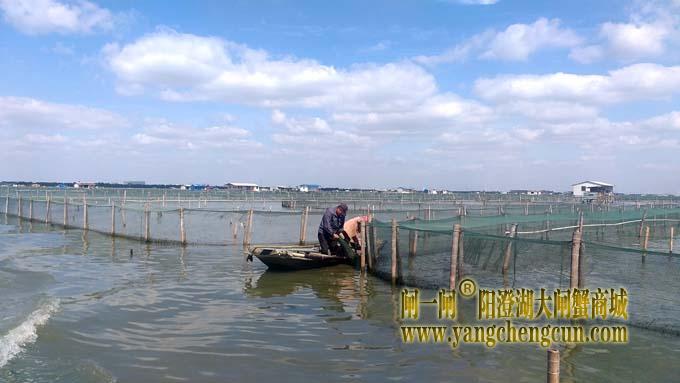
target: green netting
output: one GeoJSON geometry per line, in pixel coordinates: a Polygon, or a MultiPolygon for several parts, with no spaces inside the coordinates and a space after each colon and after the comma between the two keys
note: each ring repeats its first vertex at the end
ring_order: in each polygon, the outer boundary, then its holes
{"type": "MultiPolygon", "coordinates": [[[[579,213],[566,212],[561,214],[482,217],[460,217],[429,221],[414,219],[396,222],[374,220],[368,227],[369,255],[373,273],[386,280],[392,280],[392,260],[396,258],[396,283],[417,287],[432,288],[448,287],[451,274],[451,256],[454,225],[460,224],[462,228],[460,244],[462,261],[459,265],[459,278],[472,277],[482,286],[490,288],[546,288],[550,290],[570,287],[572,236],[579,222],[579,213]],[[396,254],[393,256],[393,225],[397,226],[396,254]],[[517,237],[510,237],[512,224],[516,224],[517,237]]],[[[680,335],[680,297],[676,294],[680,287],[680,258],[677,250],[670,252],[672,232],[677,240],[680,229],[680,209],[647,208],[637,209],[584,212],[583,217],[580,275],[584,288],[594,289],[627,288],[630,298],[628,324],[680,335]]]]}

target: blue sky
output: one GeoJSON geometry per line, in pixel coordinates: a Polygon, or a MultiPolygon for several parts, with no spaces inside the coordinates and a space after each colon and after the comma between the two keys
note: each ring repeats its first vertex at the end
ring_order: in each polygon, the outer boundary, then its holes
{"type": "Polygon", "coordinates": [[[310,183],[337,186],[368,187],[402,186],[435,188],[505,190],[518,188],[567,190],[572,183],[590,178],[614,183],[621,192],[680,193],[680,1],[480,1],[376,1],[372,2],[266,1],[150,2],[126,1],[0,0],[0,140],[0,179],[125,181],[141,179],[151,182],[220,184],[231,181],[287,185],[310,183]]]}

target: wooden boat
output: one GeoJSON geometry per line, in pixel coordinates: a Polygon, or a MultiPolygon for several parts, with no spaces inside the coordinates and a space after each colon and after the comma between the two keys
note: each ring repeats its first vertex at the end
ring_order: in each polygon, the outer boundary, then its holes
{"type": "Polygon", "coordinates": [[[297,270],[317,268],[331,266],[341,264],[352,264],[354,254],[348,257],[333,255],[320,254],[318,246],[289,246],[267,245],[252,246],[249,250],[249,257],[252,261],[252,256],[256,257],[271,269],[276,270],[297,270]]]}

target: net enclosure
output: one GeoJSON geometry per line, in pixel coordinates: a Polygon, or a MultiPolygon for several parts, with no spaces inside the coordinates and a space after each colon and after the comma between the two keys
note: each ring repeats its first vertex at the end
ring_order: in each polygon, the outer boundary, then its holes
{"type": "Polygon", "coordinates": [[[280,195],[267,199],[241,194],[233,198],[204,194],[124,194],[119,191],[27,193],[6,192],[1,200],[4,217],[20,217],[19,222],[40,222],[60,227],[81,229],[144,241],[180,245],[245,246],[257,243],[282,244],[315,242],[317,228],[325,207],[332,206],[341,200],[349,200],[351,215],[369,215],[373,218],[362,234],[364,262],[369,272],[388,281],[408,286],[427,288],[450,287],[451,281],[470,276],[483,286],[515,288],[569,288],[574,282],[573,262],[575,235],[578,231],[578,250],[577,285],[584,288],[627,288],[630,295],[630,324],[680,335],[680,261],[674,241],[680,231],[680,204],[676,201],[620,201],[616,204],[598,205],[581,204],[569,199],[526,201],[499,198],[495,200],[447,197],[440,200],[377,199],[375,195],[331,196],[315,199],[294,199],[289,195],[280,195]]]}

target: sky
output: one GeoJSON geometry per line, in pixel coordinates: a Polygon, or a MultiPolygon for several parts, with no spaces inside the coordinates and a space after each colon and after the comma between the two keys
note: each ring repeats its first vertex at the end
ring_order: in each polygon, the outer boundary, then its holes
{"type": "Polygon", "coordinates": [[[118,182],[141,179],[149,183],[202,183],[253,182],[265,185],[321,184],[325,186],[443,188],[454,190],[541,189],[567,191],[573,183],[590,179],[612,183],[620,193],[680,193],[680,0],[640,1],[385,0],[381,1],[134,1],[0,0],[0,180],[118,182]]]}

